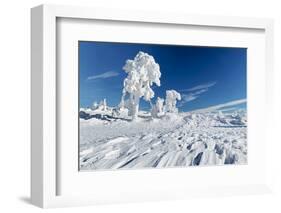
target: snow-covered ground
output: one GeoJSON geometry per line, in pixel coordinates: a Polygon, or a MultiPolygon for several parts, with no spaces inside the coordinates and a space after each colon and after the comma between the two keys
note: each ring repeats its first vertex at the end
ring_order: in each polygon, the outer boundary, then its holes
{"type": "Polygon", "coordinates": [[[140,111],[137,121],[130,121],[125,112],[116,117],[110,108],[106,111],[94,110],[80,110],[80,169],[83,170],[139,168],[144,168],[155,167],[159,168],[181,166],[213,165],[236,164],[247,164],[247,122],[245,110],[230,114],[218,112],[189,112],[174,114],[168,113],[161,118],[155,119],[151,119],[150,113],[140,111]]]}

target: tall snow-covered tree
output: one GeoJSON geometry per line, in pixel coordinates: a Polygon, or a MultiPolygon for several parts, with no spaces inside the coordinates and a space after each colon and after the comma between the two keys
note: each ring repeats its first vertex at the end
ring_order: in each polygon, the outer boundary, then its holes
{"type": "Polygon", "coordinates": [[[168,112],[173,113],[177,113],[178,111],[177,107],[176,106],[177,100],[181,100],[181,94],[174,90],[167,90],[166,92],[165,107],[165,111],[168,112]]]}
{"type": "Polygon", "coordinates": [[[164,103],[164,99],[158,97],[156,101],[155,105],[152,106],[151,112],[151,116],[154,118],[156,118],[162,115],[163,115],[163,109],[164,103]]]}
{"type": "Polygon", "coordinates": [[[121,103],[124,103],[125,96],[128,94],[129,98],[127,106],[129,110],[129,116],[132,116],[133,120],[137,118],[139,109],[139,103],[142,96],[145,101],[150,101],[154,96],[154,92],[151,87],[154,83],[158,86],[160,86],[160,79],[161,75],[160,68],[159,64],[157,64],[152,56],[146,53],[140,51],[135,57],[134,60],[127,60],[125,66],[124,64],[123,70],[128,74],[123,83],[124,88],[123,89],[123,93],[121,103]]]}
{"type": "Polygon", "coordinates": [[[103,105],[104,109],[102,110],[106,111],[107,109],[107,103],[105,98],[103,101],[103,105]]]}
{"type": "Polygon", "coordinates": [[[100,101],[98,108],[101,110],[106,111],[107,109],[107,104],[106,99],[104,99],[100,101]]]}

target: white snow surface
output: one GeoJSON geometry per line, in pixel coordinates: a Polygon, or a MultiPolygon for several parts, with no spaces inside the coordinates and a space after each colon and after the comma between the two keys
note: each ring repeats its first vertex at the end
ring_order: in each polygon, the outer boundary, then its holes
{"type": "Polygon", "coordinates": [[[146,168],[157,167],[155,168],[213,165],[236,164],[247,164],[247,122],[246,113],[241,111],[231,114],[224,114],[221,112],[213,112],[191,113],[186,112],[177,114],[169,113],[157,119],[151,119],[151,114],[140,110],[138,120],[133,121],[128,117],[126,112],[120,113],[117,118],[112,115],[112,109],[108,108],[108,111],[94,110],[87,110],[81,109],[80,114],[80,170],[84,171],[95,170],[117,169],[140,168],[146,168]]]}

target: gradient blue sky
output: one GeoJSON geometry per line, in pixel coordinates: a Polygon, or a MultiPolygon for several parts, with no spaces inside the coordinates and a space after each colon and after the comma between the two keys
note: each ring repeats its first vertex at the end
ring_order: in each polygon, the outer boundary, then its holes
{"type": "MultiPolygon", "coordinates": [[[[80,100],[80,107],[86,107],[91,106],[94,101],[98,102],[104,98],[107,99],[108,105],[115,106],[119,104],[122,93],[123,80],[127,75],[122,69],[127,59],[133,59],[140,50],[153,56],[156,62],[160,65],[161,77],[161,87],[153,86],[155,97],[160,97],[165,98],[165,91],[169,89],[174,89],[182,95],[182,100],[178,104],[180,111],[189,111],[226,103],[239,100],[239,105],[233,104],[229,107],[237,109],[246,107],[245,98],[246,100],[246,60],[247,50],[243,48],[200,47],[196,46],[155,45],[147,44],[138,44],[83,41],[79,41],[79,66],[80,100]]],[[[142,109],[149,109],[149,104],[142,100],[140,105],[142,109]]]]}

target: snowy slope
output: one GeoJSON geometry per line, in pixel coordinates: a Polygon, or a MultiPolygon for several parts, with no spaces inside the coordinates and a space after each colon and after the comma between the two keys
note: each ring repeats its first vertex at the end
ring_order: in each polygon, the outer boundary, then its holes
{"type": "Polygon", "coordinates": [[[113,116],[110,108],[107,112],[85,110],[80,112],[80,169],[84,170],[134,168],[156,167],[158,168],[180,166],[213,165],[234,164],[247,164],[247,122],[245,112],[239,112],[232,114],[223,114],[219,112],[189,113],[169,114],[159,119],[151,119],[149,114],[141,111],[138,120],[133,122],[122,113],[117,117],[113,116]]]}

